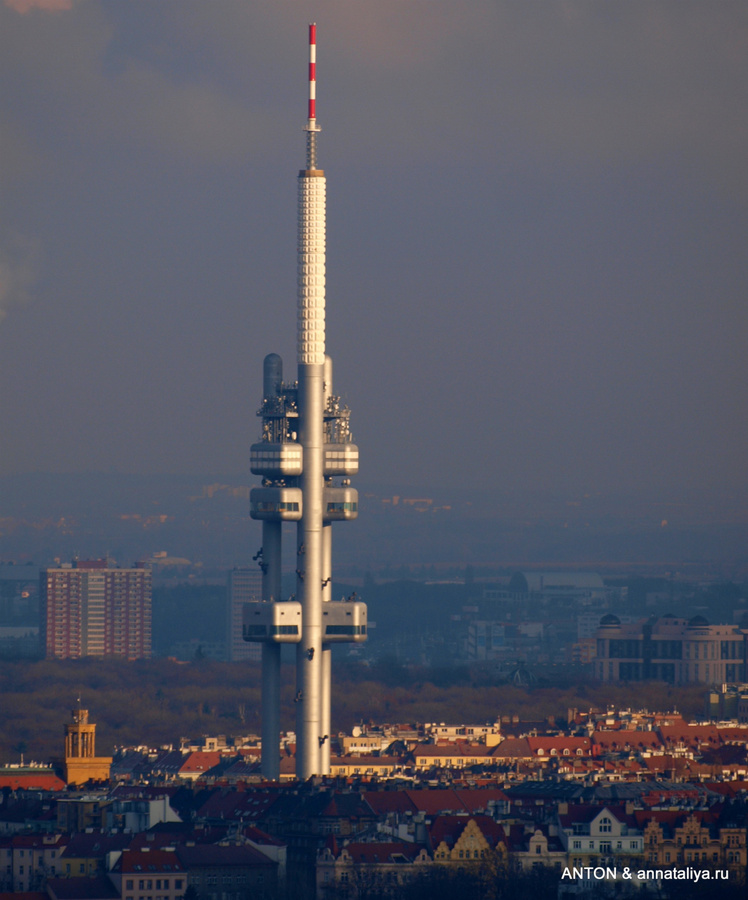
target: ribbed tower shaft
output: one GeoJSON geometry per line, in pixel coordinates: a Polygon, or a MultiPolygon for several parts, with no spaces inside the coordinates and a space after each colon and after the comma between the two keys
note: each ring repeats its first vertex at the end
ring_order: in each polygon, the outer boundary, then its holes
{"type": "Polygon", "coordinates": [[[297,709],[297,777],[305,779],[322,772],[320,748],[322,735],[323,669],[322,650],[324,452],[323,447],[325,335],[325,245],[326,183],[323,170],[316,169],[316,123],[314,101],[316,37],[314,26],[310,27],[310,101],[307,131],[307,167],[298,174],[298,255],[297,334],[299,435],[304,461],[301,485],[303,498],[302,515],[298,528],[298,565],[297,596],[302,602],[302,640],[297,646],[297,683],[299,694],[297,709]]]}

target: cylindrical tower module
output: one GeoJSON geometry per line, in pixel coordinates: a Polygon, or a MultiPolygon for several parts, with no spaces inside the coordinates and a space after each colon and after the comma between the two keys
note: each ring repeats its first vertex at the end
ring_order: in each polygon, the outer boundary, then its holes
{"type": "Polygon", "coordinates": [[[297,339],[299,435],[304,461],[300,483],[303,499],[302,515],[298,527],[297,595],[302,605],[302,636],[297,648],[298,703],[297,708],[297,777],[305,779],[320,772],[322,677],[322,545],[324,482],[324,449],[325,275],[325,200],[326,186],[324,172],[316,167],[316,138],[318,130],[315,105],[316,59],[316,25],[311,25],[309,31],[309,97],[306,166],[298,176],[298,246],[297,339]]]}
{"type": "MultiPolygon", "coordinates": [[[[325,636],[323,627],[323,635],[321,671],[320,712],[320,746],[319,775],[330,775],[331,749],[331,707],[332,653],[330,644],[324,640],[325,636]]],[[[332,523],[328,521],[324,524],[322,535],[323,610],[327,608],[332,596],[332,523]]]]}
{"type": "MultiPolygon", "coordinates": [[[[331,770],[331,692],[332,670],[332,652],[330,644],[324,641],[324,626],[323,637],[321,672],[320,718],[321,737],[320,742],[320,758],[319,763],[321,775],[329,775],[331,770]]],[[[322,534],[322,589],[323,611],[332,599],[332,523],[328,515],[326,514],[322,534]]],[[[329,411],[333,397],[333,365],[331,357],[326,354],[324,366],[324,404],[326,412],[329,411]]],[[[325,499],[326,513],[328,504],[328,494],[326,490],[325,499]]],[[[327,475],[327,465],[325,465],[325,475],[327,475]]]]}
{"type": "MultiPolygon", "coordinates": [[[[278,781],[280,777],[280,702],[281,644],[263,643],[261,648],[263,673],[261,693],[262,709],[261,736],[261,768],[263,777],[272,781],[278,781]]],[[[262,601],[266,604],[280,600],[281,576],[281,558],[282,520],[278,516],[262,521],[262,548],[263,552],[262,571],[262,601]]],[[[276,354],[269,354],[264,358],[263,371],[263,400],[278,404],[282,390],[282,358],[276,354]]]]}

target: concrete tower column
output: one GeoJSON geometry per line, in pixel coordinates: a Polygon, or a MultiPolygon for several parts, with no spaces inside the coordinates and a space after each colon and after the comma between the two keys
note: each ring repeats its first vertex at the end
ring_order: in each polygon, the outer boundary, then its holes
{"type": "MultiPolygon", "coordinates": [[[[331,661],[332,649],[330,643],[324,643],[324,624],[323,631],[320,706],[320,726],[322,739],[320,757],[320,774],[326,775],[330,774],[331,720],[331,674],[332,670],[331,661]]],[[[323,606],[331,600],[332,588],[331,580],[332,572],[332,523],[324,523],[322,535],[322,546],[323,606]]]]}
{"type": "MultiPolygon", "coordinates": [[[[281,644],[266,642],[262,645],[262,676],[261,699],[262,712],[261,735],[262,748],[261,761],[261,772],[265,779],[279,782],[280,776],[280,692],[281,668],[281,644]]],[[[273,603],[279,599],[281,580],[281,555],[282,521],[263,521],[263,557],[262,602],[273,603]]]]}

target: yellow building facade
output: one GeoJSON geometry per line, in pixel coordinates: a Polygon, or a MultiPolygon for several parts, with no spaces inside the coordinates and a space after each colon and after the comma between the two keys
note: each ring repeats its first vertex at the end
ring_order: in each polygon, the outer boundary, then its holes
{"type": "Polygon", "coordinates": [[[79,786],[91,781],[108,781],[112,762],[112,757],[96,757],[95,752],[95,737],[96,725],[89,722],[89,711],[79,707],[71,712],[73,721],[65,725],[65,753],[63,763],[63,778],[68,785],[79,786]]]}

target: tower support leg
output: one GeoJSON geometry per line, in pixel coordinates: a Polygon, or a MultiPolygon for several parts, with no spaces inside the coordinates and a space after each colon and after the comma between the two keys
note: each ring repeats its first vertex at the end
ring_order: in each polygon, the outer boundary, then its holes
{"type": "MultiPolygon", "coordinates": [[[[280,691],[281,645],[272,643],[262,643],[261,732],[262,749],[261,764],[261,773],[266,780],[278,781],[280,777],[280,691]]],[[[263,557],[262,600],[268,604],[279,600],[281,579],[281,559],[282,521],[263,521],[263,557]]]]}

